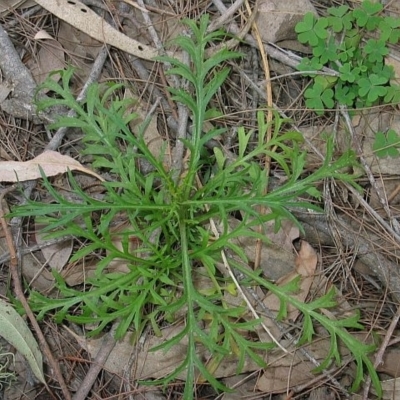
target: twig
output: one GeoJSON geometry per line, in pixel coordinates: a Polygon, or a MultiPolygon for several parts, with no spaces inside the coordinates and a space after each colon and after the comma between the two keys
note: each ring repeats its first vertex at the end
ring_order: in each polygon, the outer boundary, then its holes
{"type": "Polygon", "coordinates": [[[160,98],[162,107],[166,111],[170,111],[173,115],[174,119],[177,120],[176,110],[171,106],[172,102],[171,97],[167,90],[165,93],[168,99],[168,101],[164,98],[163,94],[157,86],[157,85],[150,81],[150,75],[147,68],[141,59],[128,54],[127,56],[130,63],[138,75],[141,80],[146,83],[142,93],[141,91],[141,95],[143,97],[144,91],[148,91],[151,101],[155,101],[156,98],[160,98]]]}
{"type": "Polygon", "coordinates": [[[34,15],[41,10],[43,9],[40,5],[36,5],[27,9],[21,14],[20,15],[15,12],[15,18],[3,24],[3,29],[7,30],[21,24],[21,20],[23,20],[29,18],[29,17],[34,15]]]}
{"type": "MultiPolygon", "coordinates": [[[[232,26],[232,31],[236,37],[232,39],[214,47],[210,49],[206,52],[208,58],[217,52],[222,48],[226,48],[230,49],[238,44],[244,38],[248,36],[252,39],[254,46],[254,39],[248,33],[251,29],[255,20],[257,13],[259,5],[260,0],[256,0],[256,1],[253,7],[253,10],[250,14],[244,26],[240,30],[235,23],[232,26]]],[[[223,16],[228,10],[227,9],[221,0],[213,0],[213,3],[223,16]]]]}
{"type": "MultiPolygon", "coordinates": [[[[178,183],[180,175],[181,175],[184,161],[184,156],[185,146],[183,140],[187,138],[188,123],[189,115],[189,111],[187,107],[181,103],[178,103],[178,117],[179,115],[178,124],[177,139],[175,147],[173,153],[173,162],[172,166],[173,172],[173,182],[178,183]]],[[[183,56],[182,61],[185,65],[189,65],[189,56],[187,52],[183,50],[183,56]]],[[[189,82],[183,79],[181,84],[183,90],[188,90],[189,86],[189,82]]]]}
{"type": "Polygon", "coordinates": [[[103,341],[98,353],[83,381],[80,386],[78,390],[73,397],[72,400],[85,400],[93,385],[96,380],[98,375],[103,368],[106,361],[111,352],[115,346],[116,342],[114,335],[117,328],[118,322],[115,322],[112,327],[110,331],[104,336],[103,341]]]}
{"type": "Polygon", "coordinates": [[[225,26],[227,22],[242,5],[243,4],[245,0],[237,0],[226,10],[227,11],[223,13],[222,12],[220,17],[215,19],[212,21],[207,29],[208,32],[212,32],[218,29],[223,26],[225,26]]]}
{"type": "MultiPolygon", "coordinates": [[[[314,388],[316,384],[327,378],[335,384],[336,388],[340,389],[343,394],[347,399],[351,397],[346,389],[342,387],[340,383],[332,376],[336,373],[349,363],[353,361],[353,357],[345,357],[347,358],[342,360],[341,367],[334,367],[328,370],[324,370],[321,375],[319,375],[303,384],[298,385],[292,388],[290,393],[291,395],[303,392],[305,389],[314,388]],[[337,387],[336,383],[339,385],[337,387]]],[[[287,398],[293,399],[292,396],[287,398]]]]}
{"type": "MultiPolygon", "coordinates": [[[[253,23],[253,31],[256,38],[261,56],[266,81],[265,85],[267,101],[267,130],[265,140],[267,142],[271,141],[272,131],[273,114],[272,110],[273,106],[272,91],[272,86],[270,80],[270,70],[268,58],[264,47],[262,41],[260,33],[256,24],[253,23]]],[[[260,238],[256,238],[256,243],[254,265],[254,269],[258,269],[261,263],[262,248],[263,244],[260,238]]],[[[268,177],[270,173],[271,157],[267,154],[264,159],[264,174],[268,177]]],[[[267,213],[267,208],[264,206],[260,206],[259,212],[263,215],[267,213]]],[[[246,7],[250,13],[251,9],[248,0],[246,0],[246,7]]],[[[263,190],[263,196],[267,195],[268,189],[266,186],[263,190]]],[[[259,225],[257,230],[261,235],[262,231],[262,225],[259,225]]],[[[273,153],[276,149],[276,145],[272,150],[273,153]]]]}
{"type": "MultiPolygon", "coordinates": [[[[34,316],[24,295],[18,271],[18,259],[14,244],[13,236],[5,219],[5,215],[3,209],[3,201],[5,196],[16,189],[16,184],[6,189],[3,189],[0,193],[0,220],[6,239],[10,255],[10,270],[16,295],[18,299],[21,303],[38,337],[41,348],[48,360],[50,365],[53,369],[57,380],[61,388],[63,395],[66,400],[71,400],[70,394],[63,378],[59,363],[54,358],[51,350],[34,316]]],[[[46,388],[55,400],[56,398],[45,383],[46,388]]]]}
{"type": "MultiPolygon", "coordinates": [[[[147,25],[147,28],[151,37],[156,48],[159,52],[159,54],[165,54],[165,50],[163,44],[159,38],[157,33],[150,18],[149,14],[143,1],[144,0],[137,0],[138,5],[144,9],[146,10],[146,12],[142,11],[142,16],[144,20],[147,25]]],[[[170,76],[170,77],[173,83],[174,87],[178,87],[179,86],[179,82],[178,77],[174,75],[170,76]]],[[[166,62],[164,62],[165,67],[170,70],[171,66],[170,63],[166,62]]]]}

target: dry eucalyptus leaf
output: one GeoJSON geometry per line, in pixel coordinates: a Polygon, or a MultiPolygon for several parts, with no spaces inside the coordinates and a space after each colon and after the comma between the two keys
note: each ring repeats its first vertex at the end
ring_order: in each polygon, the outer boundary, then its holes
{"type": "Polygon", "coordinates": [[[0,162],[0,182],[14,182],[32,180],[41,178],[40,166],[41,167],[45,176],[48,177],[75,170],[92,175],[101,181],[105,181],[102,177],[89,169],[82,166],[79,162],[68,156],[66,156],[54,151],[46,151],[31,160],[23,162],[13,161],[4,161],[0,162]]]}
{"type": "MultiPolygon", "coordinates": [[[[147,128],[144,133],[143,138],[152,154],[158,159],[162,158],[166,170],[169,170],[171,166],[171,158],[172,150],[171,152],[170,142],[164,139],[160,134],[158,130],[157,121],[157,115],[153,115],[149,124],[147,128]]],[[[142,109],[138,112],[144,116],[145,114],[142,109]]]]}
{"type": "Polygon", "coordinates": [[[36,0],[37,3],[60,19],[65,21],[75,27],[79,29],[93,38],[113,46],[130,54],[143,59],[152,60],[158,55],[157,50],[128,37],[114,28],[101,17],[88,7],[79,1],[63,0],[36,0]]]}
{"type": "MultiPolygon", "coordinates": [[[[114,226],[110,226],[110,231],[112,244],[120,251],[123,252],[123,241],[127,239],[128,241],[128,249],[127,249],[130,254],[135,254],[135,256],[140,257],[140,254],[138,254],[137,250],[140,246],[141,242],[139,238],[131,233],[133,231],[133,227],[126,221],[121,222],[121,223],[114,226]],[[128,235],[128,238],[125,237],[128,235]]],[[[107,269],[108,271],[113,272],[129,273],[132,263],[125,259],[119,258],[115,258],[108,264],[107,269]]],[[[107,250],[107,255],[109,253],[107,250]]]]}
{"type": "Polygon", "coordinates": [[[23,256],[22,273],[30,288],[43,293],[51,290],[54,286],[55,279],[51,272],[42,265],[33,254],[28,253],[23,256]]]}
{"type": "Polygon", "coordinates": [[[76,67],[75,74],[79,81],[86,81],[90,73],[93,63],[103,46],[102,42],[97,41],[88,35],[65,22],[60,20],[59,31],[58,29],[57,38],[58,42],[63,46],[64,50],[69,57],[73,66],[76,67]]]}
{"type": "MultiPolygon", "coordinates": [[[[22,274],[27,283],[30,288],[42,293],[51,289],[54,285],[55,280],[53,276],[38,260],[32,253],[28,253],[21,256],[22,260],[22,274]]],[[[8,254],[8,246],[4,234],[0,232],[0,254],[4,255],[8,254]]]]}

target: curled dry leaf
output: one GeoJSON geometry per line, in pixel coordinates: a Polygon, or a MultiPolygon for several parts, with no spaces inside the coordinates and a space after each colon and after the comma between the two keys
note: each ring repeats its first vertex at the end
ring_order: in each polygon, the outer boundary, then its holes
{"type": "Polygon", "coordinates": [[[69,171],[77,170],[94,176],[100,180],[105,181],[102,177],[84,166],[77,161],[70,157],[66,156],[54,151],[46,151],[31,160],[23,162],[13,161],[6,161],[0,162],[0,182],[14,182],[32,180],[40,178],[41,174],[40,167],[41,167],[45,176],[50,177],[69,171]]]}

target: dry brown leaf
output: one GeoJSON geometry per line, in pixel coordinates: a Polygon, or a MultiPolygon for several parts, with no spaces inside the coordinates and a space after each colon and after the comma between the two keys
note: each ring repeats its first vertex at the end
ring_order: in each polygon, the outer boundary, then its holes
{"type": "Polygon", "coordinates": [[[312,277],[315,273],[318,261],[318,256],[316,252],[312,246],[306,241],[302,240],[301,243],[300,249],[296,258],[295,264],[296,270],[301,276],[306,277],[312,277]]]}
{"type": "MultiPolygon", "coordinates": [[[[39,41],[40,47],[36,57],[31,58],[30,62],[27,64],[36,83],[39,84],[44,82],[52,71],[61,70],[65,69],[65,52],[61,44],[47,33],[46,31],[40,30],[35,35],[34,39],[39,41]]],[[[60,78],[60,74],[54,74],[50,77],[57,82],[60,78]]]]}
{"type": "Polygon", "coordinates": [[[72,65],[76,67],[75,74],[79,81],[86,81],[90,73],[92,64],[97,57],[102,47],[102,43],[94,39],[65,22],[60,20],[60,25],[57,36],[57,39],[63,47],[66,53],[71,61],[72,65]]]}
{"type": "MultiPolygon", "coordinates": [[[[46,262],[51,268],[57,270],[59,273],[67,263],[72,253],[73,247],[73,238],[67,240],[53,244],[49,246],[44,246],[41,250],[46,262]]],[[[46,234],[41,232],[44,226],[36,223],[35,226],[36,236],[35,234],[37,244],[41,244],[46,242],[46,234]]]]}
{"type": "MultiPolygon", "coordinates": [[[[263,271],[265,276],[269,279],[275,281],[279,279],[294,270],[295,258],[292,243],[294,239],[298,238],[299,234],[298,228],[294,226],[292,222],[285,220],[282,224],[282,228],[279,233],[274,234],[274,223],[267,223],[263,225],[263,232],[271,243],[267,244],[263,244],[261,252],[261,262],[260,267],[263,271]]],[[[256,240],[251,237],[232,238],[232,241],[243,249],[250,263],[254,263],[256,251],[256,240]]],[[[235,229],[241,222],[233,217],[229,217],[229,226],[231,230],[235,229]]],[[[219,229],[221,233],[223,231],[221,223],[219,229]]]]}
{"type": "Polygon", "coordinates": [[[113,27],[91,9],[79,1],[57,0],[36,0],[37,3],[56,16],[101,42],[109,44],[132,55],[139,57],[143,59],[153,60],[159,53],[153,48],[128,37],[113,27]]]}
{"type": "Polygon", "coordinates": [[[42,293],[46,292],[51,290],[54,286],[55,279],[51,272],[43,265],[38,260],[33,254],[28,253],[23,256],[22,269],[22,273],[30,288],[42,293]]]}
{"type": "MultiPolygon", "coordinates": [[[[111,241],[114,246],[120,251],[123,252],[123,240],[126,239],[126,235],[128,235],[128,249],[127,249],[130,254],[135,254],[135,256],[140,257],[140,255],[137,251],[141,244],[140,239],[136,236],[132,234],[134,228],[127,221],[122,220],[121,223],[110,227],[111,241]]],[[[133,263],[125,259],[119,258],[115,258],[107,265],[107,270],[111,272],[116,272],[127,273],[131,270],[129,266],[133,263]]],[[[115,217],[113,221],[115,223],[115,217]]]]}
{"type": "Polygon", "coordinates": [[[377,367],[377,371],[391,376],[395,378],[400,378],[400,349],[394,346],[386,348],[383,358],[383,362],[377,367]]]}
{"type": "MultiPolygon", "coordinates": [[[[277,352],[269,352],[266,360],[268,367],[264,370],[263,375],[257,380],[257,389],[268,394],[284,392],[295,386],[302,385],[315,378],[316,375],[312,372],[316,366],[312,363],[296,349],[292,349],[292,353],[283,355],[277,352]]],[[[313,341],[311,344],[304,345],[303,348],[319,362],[324,360],[329,351],[330,345],[330,336],[313,341]]],[[[372,338],[365,332],[352,333],[357,340],[372,344],[372,338]]],[[[339,350],[343,361],[351,357],[349,349],[341,343],[339,343],[339,350]]]]}
{"type": "MultiPolygon", "coordinates": [[[[158,346],[178,333],[183,328],[180,324],[162,330],[162,337],[151,336],[147,338],[142,348],[137,352],[132,344],[133,338],[133,334],[129,333],[121,340],[117,342],[104,367],[107,371],[121,375],[126,367],[133,352],[135,352],[135,366],[132,371],[132,377],[134,380],[159,379],[175,371],[177,367],[184,359],[187,355],[187,337],[183,338],[181,341],[166,352],[162,349],[157,351],[149,351],[154,347],[158,346]]],[[[222,362],[214,373],[215,378],[221,378],[236,375],[237,371],[237,356],[233,355],[232,357],[228,357],[222,362]]],[[[103,343],[102,339],[88,339],[82,344],[83,338],[77,338],[78,342],[94,357],[103,343]]],[[[250,359],[246,358],[242,373],[259,369],[258,365],[250,359]]],[[[209,359],[209,353],[199,346],[198,355],[205,359],[209,359]]],[[[186,371],[184,371],[176,378],[184,380],[186,375],[186,371]]]]}
{"type": "Polygon", "coordinates": [[[102,177],[89,169],[84,167],[77,161],[70,157],[54,151],[46,151],[31,160],[23,162],[13,161],[0,161],[0,182],[14,182],[32,180],[37,179],[41,177],[39,166],[41,167],[45,176],[50,177],[66,172],[69,170],[75,170],[95,176],[98,180],[105,181],[102,177]]]}
{"type": "Polygon", "coordinates": [[[67,285],[72,287],[75,286],[80,285],[85,282],[89,279],[94,278],[97,269],[98,259],[94,260],[88,259],[90,260],[83,260],[79,262],[73,263],[75,264],[70,264],[61,272],[61,276],[66,280],[67,285]]]}
{"type": "MultiPolygon", "coordinates": [[[[300,250],[296,258],[295,265],[292,264],[292,269],[296,264],[296,269],[279,279],[276,284],[282,286],[289,283],[299,275],[301,275],[301,279],[299,283],[299,290],[293,294],[293,298],[303,302],[305,301],[309,293],[314,280],[314,275],[318,259],[316,252],[307,242],[303,241],[302,242],[300,250]]],[[[263,296],[261,289],[257,288],[256,290],[259,297],[264,298],[263,303],[266,307],[276,315],[277,315],[280,308],[280,300],[274,294],[270,293],[266,296],[263,296]]],[[[263,321],[275,338],[280,337],[282,333],[272,320],[268,318],[263,321]]],[[[288,303],[287,310],[287,320],[296,321],[300,313],[298,309],[288,303]]],[[[257,327],[257,331],[262,341],[270,341],[269,335],[266,334],[261,327],[257,327]]]]}

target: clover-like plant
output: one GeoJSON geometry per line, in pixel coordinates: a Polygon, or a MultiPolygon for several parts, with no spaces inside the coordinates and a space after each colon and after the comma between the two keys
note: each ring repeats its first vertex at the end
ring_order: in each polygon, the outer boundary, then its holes
{"type": "Polygon", "coordinates": [[[400,139],[399,135],[392,129],[391,129],[386,132],[387,133],[379,132],[376,133],[375,140],[373,145],[373,149],[376,155],[381,158],[389,156],[394,158],[399,157],[400,139]]]}
{"type": "Polygon", "coordinates": [[[147,126],[142,124],[139,135],[133,135],[126,124],[136,116],[127,113],[127,104],[119,98],[118,92],[122,85],[111,84],[105,92],[96,84],[89,89],[86,101],[78,104],[71,93],[69,83],[73,70],[63,71],[61,84],[48,79],[43,86],[54,92],[57,98],[38,102],[39,109],[62,103],[74,110],[76,115],[72,117],[61,117],[51,127],[79,127],[84,133],[85,153],[94,155],[94,166],[110,172],[112,179],[104,183],[104,199],[94,198],[81,189],[71,173],[69,177],[78,202],[62,196],[44,176],[44,186],[54,199],[53,203],[34,201],[14,209],[12,214],[20,216],[46,216],[51,236],[71,235],[86,239],[86,245],[73,256],[72,262],[95,252],[102,255],[94,275],[81,290],[69,287],[59,274],[54,272],[59,293],[55,298],[31,291],[29,303],[40,319],[52,312],[57,322],[66,320],[81,324],[97,323],[91,334],[98,334],[111,323],[117,323],[116,339],[123,337],[128,330],[135,330],[138,337],[146,325],[158,332],[166,324],[174,322],[179,328],[176,335],[158,347],[167,351],[181,341],[186,340],[188,352],[173,373],[153,383],[166,384],[185,373],[184,399],[193,398],[196,373],[218,390],[227,390],[213,375],[216,366],[228,355],[237,357],[239,373],[247,357],[265,368],[264,353],[274,345],[254,340],[255,330],[261,321],[250,319],[245,306],[227,305],[223,295],[232,285],[229,278],[218,267],[223,249],[239,256],[231,260],[233,268],[243,275],[241,286],[256,285],[275,294],[280,300],[279,319],[284,318],[290,303],[303,313],[304,326],[300,336],[300,342],[312,340],[316,322],[326,328],[331,338],[331,349],[321,368],[328,366],[332,361],[340,362],[338,344],[341,340],[354,355],[357,371],[354,388],[359,386],[366,366],[378,391],[381,385],[368,355],[374,348],[357,341],[346,328],[361,329],[357,315],[334,320],[325,316],[320,309],[334,307],[334,290],[310,303],[302,303],[290,295],[298,288],[297,280],[282,288],[265,279],[260,272],[246,268],[247,260],[243,250],[232,242],[232,238],[249,236],[267,240],[251,228],[266,221],[275,221],[278,230],[281,218],[296,220],[290,211],[292,207],[316,208],[311,202],[298,199],[305,193],[318,195],[315,184],[326,177],[353,182],[353,177],[342,171],[344,167],[355,164],[354,154],[349,151],[334,161],[332,140],[328,141],[326,160],[320,168],[304,177],[305,153],[299,150],[301,135],[296,132],[283,132],[283,120],[276,116],[272,126],[272,139],[266,141],[268,127],[263,112],[258,113],[257,143],[250,145],[251,133],[239,128],[237,158],[232,160],[219,148],[213,155],[204,151],[209,140],[222,132],[220,128],[203,133],[204,122],[209,115],[215,115],[215,110],[209,111],[209,102],[229,74],[229,69],[221,65],[241,55],[223,48],[209,57],[205,54],[211,41],[225,39],[222,31],[207,33],[208,17],[204,15],[198,25],[190,20],[185,21],[193,36],[182,36],[175,43],[189,54],[191,62],[189,66],[174,58],[159,58],[173,65],[168,74],[174,74],[189,82],[189,89],[170,88],[174,99],[187,106],[192,115],[193,127],[191,136],[183,141],[188,153],[184,173],[178,174],[166,168],[162,158],[152,154],[142,136],[147,126]],[[287,174],[287,182],[266,194],[268,179],[258,161],[266,155],[287,174]],[[109,227],[116,215],[125,217],[129,227],[122,234],[122,249],[113,242],[109,227]],[[111,272],[106,268],[117,258],[127,261],[127,272],[111,272]],[[208,290],[197,286],[196,281],[200,268],[210,282],[208,290]],[[211,219],[217,221],[222,231],[217,238],[208,227],[211,219]],[[229,227],[229,216],[241,212],[241,222],[236,227],[229,227]],[[199,347],[211,354],[207,362],[198,354],[199,347]],[[145,172],[139,167],[143,159],[152,167],[145,172]],[[266,206],[270,212],[262,215],[258,212],[258,205],[266,206]],[[134,236],[138,249],[130,249],[129,241],[134,236]],[[185,323],[177,324],[183,313],[185,323]]]}
{"type": "Polygon", "coordinates": [[[301,71],[320,71],[324,66],[338,72],[336,77],[323,77],[307,73],[314,78],[314,83],[305,91],[306,105],[320,115],[327,109],[339,104],[358,108],[371,106],[380,102],[386,104],[400,102],[400,85],[389,82],[394,76],[394,68],[385,64],[385,58],[389,53],[388,45],[396,43],[400,37],[400,18],[396,18],[382,15],[383,7],[381,3],[366,0],[361,3],[359,8],[352,10],[346,5],[328,8],[328,17],[317,17],[311,13],[307,13],[302,21],[297,24],[295,29],[298,34],[298,39],[301,43],[310,45],[312,49],[312,58],[305,57],[297,68],[301,71]]]}

